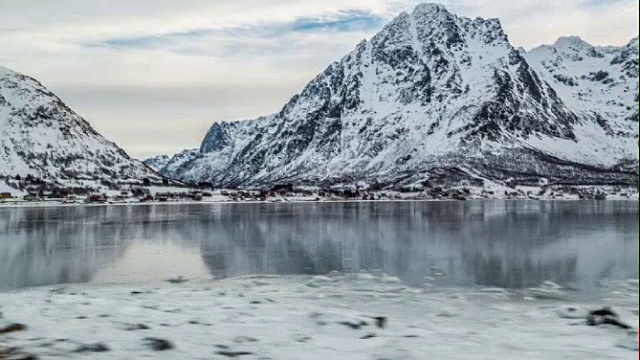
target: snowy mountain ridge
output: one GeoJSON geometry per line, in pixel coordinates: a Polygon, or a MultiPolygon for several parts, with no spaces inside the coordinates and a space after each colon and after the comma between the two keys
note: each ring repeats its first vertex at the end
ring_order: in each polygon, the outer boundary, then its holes
{"type": "Polygon", "coordinates": [[[582,115],[595,117],[613,132],[621,136],[637,137],[638,131],[637,123],[638,119],[638,37],[632,39],[627,45],[620,47],[594,47],[578,37],[562,37],[552,45],[545,45],[535,48],[523,55],[544,80],[551,84],[571,110],[582,115]]]}
{"type": "Polygon", "coordinates": [[[164,168],[168,164],[171,159],[168,155],[158,155],[146,159],[142,162],[156,172],[164,168]]]}
{"type": "Polygon", "coordinates": [[[188,151],[175,156],[161,171],[164,175],[188,182],[209,182],[218,186],[246,186],[286,182],[305,184],[330,184],[363,181],[374,183],[406,183],[447,179],[454,181],[484,180],[534,182],[542,176],[558,183],[637,183],[638,150],[637,91],[637,38],[624,47],[594,47],[575,37],[561,38],[556,44],[522,52],[512,46],[497,19],[467,18],[450,13],[441,4],[421,4],[410,13],[403,12],[369,40],[363,41],[339,61],[332,63],[277,113],[253,120],[215,123],[206,135],[198,151],[188,151]]]}
{"type": "Polygon", "coordinates": [[[86,177],[105,179],[139,179],[145,177],[160,179],[159,175],[140,162],[131,158],[120,148],[100,135],[82,118],[39,82],[31,77],[0,67],[0,177],[9,177],[29,175],[50,180],[86,177]]]}

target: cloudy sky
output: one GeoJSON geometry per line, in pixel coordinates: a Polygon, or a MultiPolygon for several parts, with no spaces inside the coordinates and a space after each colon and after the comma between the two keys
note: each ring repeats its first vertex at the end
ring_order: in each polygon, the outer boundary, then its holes
{"type": "MultiPolygon", "coordinates": [[[[245,119],[278,111],[285,102],[326,66],[352,49],[359,41],[372,35],[400,11],[412,9],[419,1],[401,0],[15,0],[0,0],[0,65],[35,77],[84,117],[101,133],[117,143],[133,156],[140,157],[197,147],[209,126],[216,121],[245,119]]],[[[528,48],[555,41],[561,35],[577,35],[593,44],[622,45],[638,34],[638,2],[634,0],[446,0],[442,2],[451,11],[464,16],[498,17],[513,45],[528,48]]]]}

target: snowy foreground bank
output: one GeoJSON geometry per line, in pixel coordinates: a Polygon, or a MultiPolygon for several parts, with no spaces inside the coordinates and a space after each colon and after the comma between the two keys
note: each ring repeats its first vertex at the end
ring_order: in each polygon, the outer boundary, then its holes
{"type": "Polygon", "coordinates": [[[575,304],[563,300],[563,291],[552,287],[514,293],[499,289],[417,289],[405,287],[395,278],[386,276],[331,274],[327,276],[268,277],[259,276],[207,281],[179,281],[141,285],[76,285],[34,288],[0,293],[0,358],[57,358],[128,359],[141,357],[167,359],[476,359],[629,359],[637,357],[638,299],[637,280],[621,282],[599,302],[575,304]],[[588,326],[585,320],[586,312],[609,304],[633,330],[627,330],[608,325],[588,326]],[[540,299],[540,295],[559,299],[540,299]]]}

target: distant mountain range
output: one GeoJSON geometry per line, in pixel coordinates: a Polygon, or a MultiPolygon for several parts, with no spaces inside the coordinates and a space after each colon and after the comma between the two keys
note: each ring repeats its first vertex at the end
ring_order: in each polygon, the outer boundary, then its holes
{"type": "Polygon", "coordinates": [[[0,177],[31,176],[49,180],[83,178],[90,178],[110,180],[141,179],[145,178],[160,179],[159,175],[142,163],[128,156],[122,149],[99,134],[86,121],[67,106],[56,96],[35,79],[0,66],[0,177]]]}
{"type": "Polygon", "coordinates": [[[248,186],[281,183],[323,185],[362,182],[382,184],[406,184],[419,182],[456,183],[492,181],[529,184],[544,178],[551,182],[567,184],[638,184],[638,38],[633,39],[625,46],[595,47],[576,37],[563,37],[553,44],[526,51],[512,47],[498,19],[466,18],[451,13],[442,5],[424,4],[416,7],[411,13],[403,12],[369,40],[363,41],[339,61],[332,63],[277,113],[252,120],[214,123],[198,149],[181,152],[157,169],[164,175],[189,182],[210,182],[217,186],[248,186]]]}
{"type": "Polygon", "coordinates": [[[159,171],[166,167],[166,166],[169,162],[172,159],[167,155],[158,155],[144,160],[143,163],[155,171],[159,171]]]}
{"type": "Polygon", "coordinates": [[[256,119],[212,124],[199,149],[185,150],[171,157],[164,155],[145,160],[146,165],[130,158],[125,152],[93,130],[90,125],[34,79],[0,67],[0,176],[33,174],[41,177],[62,178],[82,175],[103,178],[136,178],[161,175],[190,183],[209,183],[219,187],[256,186],[288,183],[302,185],[329,185],[362,182],[384,186],[421,183],[438,184],[480,184],[488,181],[517,184],[537,184],[541,178],[556,184],[638,185],[638,37],[623,46],[593,46],[577,37],[562,37],[552,45],[544,45],[528,51],[513,48],[497,19],[467,18],[453,14],[440,4],[421,4],[409,13],[404,11],[370,39],[360,42],[354,50],[330,65],[276,113],[256,119]]]}

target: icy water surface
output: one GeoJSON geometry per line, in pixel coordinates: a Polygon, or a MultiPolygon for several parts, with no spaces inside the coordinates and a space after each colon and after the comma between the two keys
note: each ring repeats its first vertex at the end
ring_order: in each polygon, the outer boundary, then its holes
{"type": "Polygon", "coordinates": [[[598,292],[602,282],[638,278],[638,203],[629,201],[468,201],[464,202],[391,202],[157,205],[0,208],[0,289],[74,282],[119,283],[156,281],[182,275],[187,279],[220,278],[251,274],[325,274],[333,270],[387,273],[412,286],[467,286],[525,288],[550,280],[582,294],[598,292]]]}

